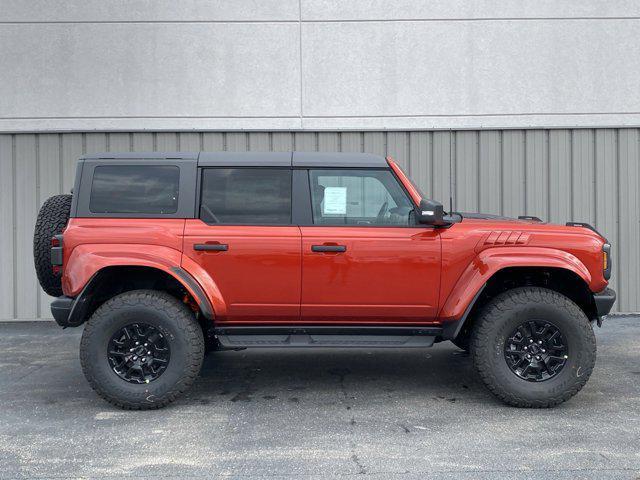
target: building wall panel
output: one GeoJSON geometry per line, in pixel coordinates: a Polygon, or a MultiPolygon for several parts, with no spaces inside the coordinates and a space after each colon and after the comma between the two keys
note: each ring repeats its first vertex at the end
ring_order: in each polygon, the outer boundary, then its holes
{"type": "Polygon", "coordinates": [[[200,131],[295,130],[322,131],[532,128],[619,127],[640,125],[640,41],[640,4],[632,0],[503,1],[429,0],[349,0],[182,0],[177,9],[171,0],[57,0],[0,0],[0,132],[13,133],[57,131],[200,131]]]}
{"type": "Polygon", "coordinates": [[[207,151],[329,151],[364,152],[394,156],[427,195],[440,201],[449,209],[449,192],[455,192],[454,209],[516,216],[525,214],[560,223],[572,220],[592,223],[612,242],[614,254],[614,276],[611,284],[619,293],[618,311],[640,311],[640,193],[640,129],[595,129],[444,131],[258,132],[148,132],[0,134],[0,242],[0,320],[50,318],[49,305],[51,300],[37,286],[31,253],[33,228],[38,208],[50,195],[69,191],[72,187],[76,161],[82,154],[103,151],[195,151],[201,148],[207,151]]]}

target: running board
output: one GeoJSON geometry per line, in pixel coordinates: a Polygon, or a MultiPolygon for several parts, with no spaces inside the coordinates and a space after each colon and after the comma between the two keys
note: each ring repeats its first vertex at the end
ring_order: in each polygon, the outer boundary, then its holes
{"type": "Polygon", "coordinates": [[[329,327],[320,326],[316,327],[224,327],[215,329],[215,334],[223,347],[235,349],[240,348],[276,348],[319,347],[351,347],[374,348],[424,348],[432,346],[437,336],[442,333],[442,329],[431,327],[426,328],[406,327],[329,327]]]}

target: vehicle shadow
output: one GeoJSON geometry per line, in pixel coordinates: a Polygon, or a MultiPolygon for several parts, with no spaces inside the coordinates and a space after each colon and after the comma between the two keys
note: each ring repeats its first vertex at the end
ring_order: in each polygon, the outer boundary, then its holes
{"type": "Polygon", "coordinates": [[[465,353],[447,342],[429,349],[255,349],[236,351],[213,352],[206,357],[199,379],[189,393],[187,401],[210,403],[219,399],[235,402],[244,402],[283,399],[296,403],[305,401],[318,402],[338,398],[364,398],[371,399],[377,396],[409,398],[413,396],[422,398],[426,395],[452,401],[463,396],[487,396],[487,392],[475,378],[470,357],[465,353]]]}

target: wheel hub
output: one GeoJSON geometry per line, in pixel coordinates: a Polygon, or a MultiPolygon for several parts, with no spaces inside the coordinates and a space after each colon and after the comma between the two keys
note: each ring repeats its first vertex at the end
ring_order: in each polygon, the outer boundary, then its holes
{"type": "Polygon", "coordinates": [[[170,351],[168,343],[164,335],[156,327],[141,323],[134,323],[123,327],[112,336],[108,345],[108,360],[112,369],[119,377],[128,382],[138,384],[148,383],[157,379],[166,369],[169,363],[170,351]]]}
{"type": "Polygon", "coordinates": [[[543,320],[530,320],[519,325],[506,339],[504,347],[504,354],[507,364],[513,373],[525,380],[535,382],[547,380],[556,376],[563,368],[568,358],[568,348],[565,340],[559,329],[551,323],[543,320]]]}

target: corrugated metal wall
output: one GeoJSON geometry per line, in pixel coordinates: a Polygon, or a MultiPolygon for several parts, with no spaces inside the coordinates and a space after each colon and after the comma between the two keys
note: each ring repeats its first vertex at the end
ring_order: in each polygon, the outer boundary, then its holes
{"type": "Polygon", "coordinates": [[[395,157],[428,195],[447,205],[452,188],[456,209],[509,215],[530,214],[555,222],[584,221],[592,223],[609,238],[614,247],[615,272],[612,284],[619,292],[618,311],[640,311],[640,194],[640,129],[615,129],[455,131],[369,132],[334,133],[330,132],[174,133],[85,133],[0,135],[0,319],[49,318],[49,298],[39,289],[32,264],[32,234],[37,211],[41,203],[51,195],[69,191],[72,186],[75,160],[84,153],[103,151],[195,150],[266,151],[310,150],[378,153],[395,157]]]}

